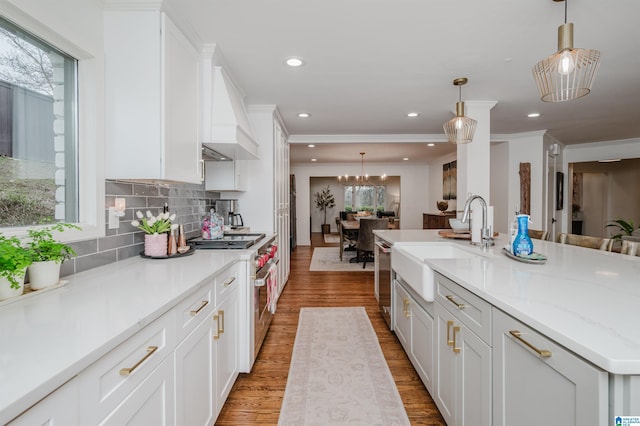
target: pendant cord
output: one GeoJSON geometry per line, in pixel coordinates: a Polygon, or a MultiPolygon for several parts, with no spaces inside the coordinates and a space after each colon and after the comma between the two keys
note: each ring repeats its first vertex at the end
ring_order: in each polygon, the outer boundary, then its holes
{"type": "Polygon", "coordinates": [[[565,5],[565,17],[564,22],[566,25],[567,21],[567,14],[568,4],[568,0],[566,0],[564,1],[565,5]]]}

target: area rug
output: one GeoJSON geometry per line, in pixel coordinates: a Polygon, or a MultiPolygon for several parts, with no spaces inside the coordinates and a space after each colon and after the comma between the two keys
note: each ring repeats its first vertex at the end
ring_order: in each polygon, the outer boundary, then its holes
{"type": "Polygon", "coordinates": [[[338,244],[340,241],[340,237],[339,235],[331,234],[324,234],[324,242],[328,244],[338,244]]]}
{"type": "Polygon", "coordinates": [[[363,307],[343,308],[301,308],[299,321],[285,393],[278,424],[283,425],[410,425],[407,415],[392,376],[387,365],[374,330],[363,307]]]}
{"type": "Polygon", "coordinates": [[[339,257],[339,247],[316,247],[313,252],[311,261],[309,271],[354,271],[374,271],[374,262],[367,262],[366,267],[363,269],[362,263],[350,263],[349,259],[356,256],[356,251],[345,251],[343,254],[343,260],[341,261],[339,257]]]}

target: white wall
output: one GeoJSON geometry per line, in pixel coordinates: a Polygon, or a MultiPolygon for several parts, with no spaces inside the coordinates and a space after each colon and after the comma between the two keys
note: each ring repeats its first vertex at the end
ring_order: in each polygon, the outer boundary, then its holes
{"type": "Polygon", "coordinates": [[[491,158],[490,195],[490,203],[494,208],[494,213],[493,230],[500,233],[507,233],[514,213],[514,208],[509,206],[509,182],[508,178],[509,166],[509,144],[505,142],[499,142],[495,143],[491,143],[491,158]]]}
{"type": "MultiPolygon", "coordinates": [[[[385,174],[389,176],[400,176],[400,228],[405,229],[422,229],[422,213],[435,211],[435,201],[432,208],[428,206],[430,182],[430,166],[424,165],[389,164],[383,165],[371,164],[366,166],[366,171],[369,175],[374,176],[385,174]]],[[[354,170],[359,170],[360,164],[314,164],[292,165],[291,172],[296,178],[297,200],[296,204],[297,224],[297,243],[302,246],[311,244],[309,231],[310,227],[311,206],[310,177],[334,177],[348,173],[352,174],[354,170]]],[[[339,209],[334,212],[331,221],[328,216],[327,222],[332,222],[339,209]]],[[[440,177],[440,187],[442,181],[440,177]]]]}

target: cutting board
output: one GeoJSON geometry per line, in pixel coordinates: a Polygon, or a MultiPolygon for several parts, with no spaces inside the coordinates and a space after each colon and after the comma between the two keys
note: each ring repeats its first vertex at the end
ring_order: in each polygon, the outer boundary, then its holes
{"type": "MultiPolygon", "coordinates": [[[[453,231],[441,230],[442,231],[438,231],[438,233],[441,237],[445,238],[454,239],[459,239],[470,240],[471,238],[471,234],[469,233],[454,233],[453,231]]],[[[496,237],[500,234],[498,232],[494,232],[494,237],[496,237]]]]}

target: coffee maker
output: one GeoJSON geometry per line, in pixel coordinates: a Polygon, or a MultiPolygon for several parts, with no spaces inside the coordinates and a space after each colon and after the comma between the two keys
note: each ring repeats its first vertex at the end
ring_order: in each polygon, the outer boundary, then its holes
{"type": "Polygon", "coordinates": [[[238,199],[219,199],[214,201],[214,205],[216,212],[224,218],[226,226],[227,224],[233,229],[244,226],[243,222],[242,217],[238,212],[238,199]]]}

